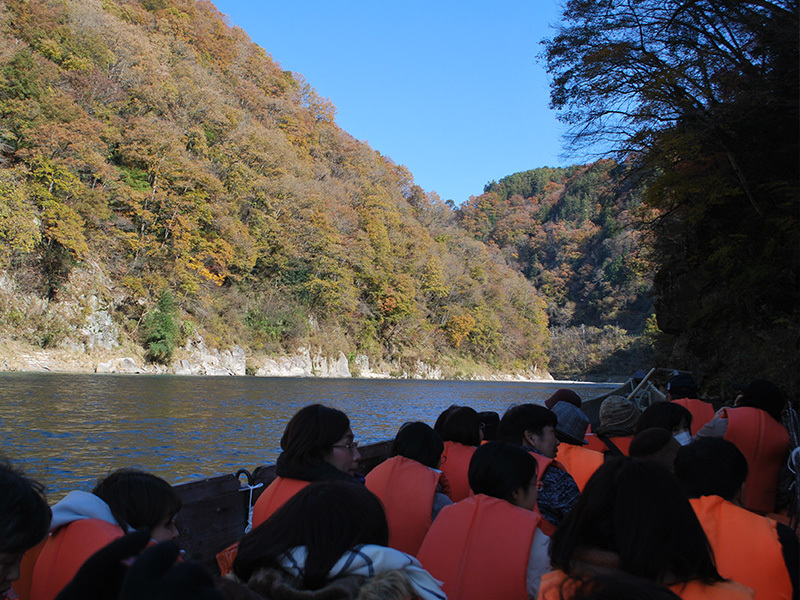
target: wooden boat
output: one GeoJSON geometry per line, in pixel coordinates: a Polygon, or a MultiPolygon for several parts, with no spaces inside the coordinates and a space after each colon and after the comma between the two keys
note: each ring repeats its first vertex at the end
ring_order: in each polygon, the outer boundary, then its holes
{"type": "Polygon", "coordinates": [[[636,373],[619,387],[607,393],[583,402],[580,407],[589,419],[593,430],[600,426],[599,412],[602,402],[610,396],[622,396],[634,401],[641,411],[654,403],[666,401],[666,395],[658,386],[662,379],[668,379],[673,375],[679,372],[672,369],[660,368],[654,368],[645,374],[642,370],[636,373]]]}

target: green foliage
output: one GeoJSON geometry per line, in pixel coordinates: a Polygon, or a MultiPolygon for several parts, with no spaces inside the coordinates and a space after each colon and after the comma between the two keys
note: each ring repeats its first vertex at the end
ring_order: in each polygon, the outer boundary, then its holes
{"type": "Polygon", "coordinates": [[[146,357],[149,361],[167,365],[171,362],[173,354],[176,348],[180,329],[178,323],[178,310],[172,295],[168,290],[163,290],[155,309],[146,314],[142,322],[142,338],[146,351],[146,357]]]}

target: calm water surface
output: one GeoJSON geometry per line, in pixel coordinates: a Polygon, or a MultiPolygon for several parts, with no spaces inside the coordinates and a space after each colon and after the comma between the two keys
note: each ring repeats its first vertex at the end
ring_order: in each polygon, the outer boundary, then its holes
{"type": "Polygon", "coordinates": [[[222,474],[275,461],[280,451],[279,441],[287,420],[302,407],[311,403],[321,403],[341,409],[349,415],[356,438],[362,444],[391,438],[402,423],[413,419],[433,424],[440,412],[453,403],[468,405],[479,411],[492,410],[502,413],[513,403],[543,401],[560,387],[571,387],[585,400],[606,392],[617,384],[571,384],[547,383],[289,378],[93,375],[0,373],[0,431],[4,440],[2,453],[47,487],[50,500],[58,499],[71,489],[90,490],[97,478],[118,467],[133,466],[148,470],[174,483],[222,474]]]}

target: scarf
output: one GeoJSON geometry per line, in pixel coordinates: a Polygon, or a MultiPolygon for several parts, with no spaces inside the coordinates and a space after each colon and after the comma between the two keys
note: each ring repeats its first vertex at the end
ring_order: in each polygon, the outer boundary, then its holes
{"type": "MultiPolygon", "coordinates": [[[[346,551],[329,572],[329,578],[333,580],[342,576],[358,575],[370,578],[387,570],[400,570],[407,576],[412,585],[417,596],[422,600],[446,600],[446,596],[441,589],[442,583],[431,576],[413,556],[391,548],[369,544],[363,544],[346,551]]],[[[280,557],[278,562],[285,571],[301,579],[307,555],[306,547],[301,546],[289,550],[280,557]]]]}

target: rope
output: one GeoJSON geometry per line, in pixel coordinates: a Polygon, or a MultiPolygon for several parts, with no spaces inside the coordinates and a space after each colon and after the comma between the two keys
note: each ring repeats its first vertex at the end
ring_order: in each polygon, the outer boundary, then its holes
{"type": "Polygon", "coordinates": [[[253,490],[263,487],[263,481],[254,485],[249,484],[240,488],[239,492],[245,491],[249,491],[248,508],[248,513],[247,524],[244,532],[248,533],[252,530],[253,526],[253,490]]]}

